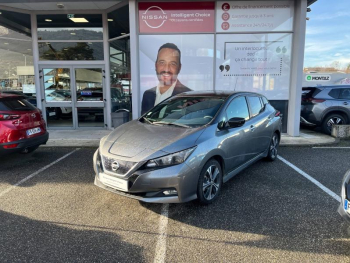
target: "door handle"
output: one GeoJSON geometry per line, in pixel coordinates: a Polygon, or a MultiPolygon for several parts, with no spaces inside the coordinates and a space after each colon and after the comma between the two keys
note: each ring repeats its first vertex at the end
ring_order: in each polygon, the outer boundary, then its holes
{"type": "Polygon", "coordinates": [[[254,131],[256,127],[253,125],[250,126],[250,131],[254,132],[252,131],[254,131]]]}
{"type": "Polygon", "coordinates": [[[348,102],[343,102],[344,105],[348,105],[348,102]]]}

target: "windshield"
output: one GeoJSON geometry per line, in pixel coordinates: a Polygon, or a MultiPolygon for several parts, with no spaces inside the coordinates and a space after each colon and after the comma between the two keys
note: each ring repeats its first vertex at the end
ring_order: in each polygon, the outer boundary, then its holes
{"type": "Polygon", "coordinates": [[[199,127],[205,125],[211,121],[214,117],[226,98],[216,97],[177,97],[170,99],[163,102],[154,107],[150,112],[145,115],[146,121],[155,125],[174,125],[182,127],[191,127],[189,128],[199,127]]]}

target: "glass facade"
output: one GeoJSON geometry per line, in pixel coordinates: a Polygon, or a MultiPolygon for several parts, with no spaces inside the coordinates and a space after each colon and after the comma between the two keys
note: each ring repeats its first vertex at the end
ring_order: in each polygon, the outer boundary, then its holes
{"type": "Polygon", "coordinates": [[[39,60],[65,60],[69,61],[74,60],[103,60],[103,36],[102,15],[98,14],[89,14],[69,15],[64,14],[60,15],[38,15],[37,20],[38,30],[39,60]]]}
{"type": "Polygon", "coordinates": [[[110,38],[109,45],[110,79],[111,107],[111,112],[129,112],[129,119],[132,119],[132,91],[131,80],[130,47],[129,24],[129,6],[126,5],[108,14],[109,38],[110,38]]]}
{"type": "Polygon", "coordinates": [[[1,92],[8,93],[24,94],[32,103],[36,104],[36,95],[33,60],[32,49],[31,28],[30,15],[1,10],[0,33],[0,86],[1,92]]]}
{"type": "Polygon", "coordinates": [[[103,60],[104,56],[103,55],[103,43],[101,42],[45,42],[43,43],[39,43],[39,59],[42,60],[103,60]]]}

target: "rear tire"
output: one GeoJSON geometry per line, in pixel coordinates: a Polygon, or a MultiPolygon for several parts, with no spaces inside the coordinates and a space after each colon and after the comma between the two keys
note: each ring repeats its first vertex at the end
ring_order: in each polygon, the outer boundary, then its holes
{"type": "Polygon", "coordinates": [[[339,114],[330,114],[325,117],[322,123],[322,131],[326,134],[331,134],[332,128],[333,125],[335,124],[339,124],[339,125],[348,123],[345,117],[339,114]]]}
{"type": "Polygon", "coordinates": [[[214,159],[210,159],[204,166],[199,177],[197,188],[197,193],[198,201],[202,204],[207,205],[213,203],[217,199],[222,187],[223,182],[222,178],[223,178],[221,165],[214,159]]]}
{"type": "Polygon", "coordinates": [[[266,160],[271,161],[271,162],[275,160],[277,158],[278,152],[279,141],[280,141],[278,134],[275,132],[272,137],[270,143],[268,151],[268,156],[267,154],[266,160]]]}

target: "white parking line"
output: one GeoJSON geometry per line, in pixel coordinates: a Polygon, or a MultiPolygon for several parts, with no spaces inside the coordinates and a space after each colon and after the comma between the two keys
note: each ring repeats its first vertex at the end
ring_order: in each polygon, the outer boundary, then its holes
{"type": "Polygon", "coordinates": [[[28,176],[10,187],[9,187],[0,193],[0,197],[1,197],[15,188],[20,185],[32,178],[38,174],[52,166],[57,163],[69,156],[80,149],[81,148],[78,148],[73,151],[67,154],[53,162],[47,165],[33,173],[28,176]]]}
{"type": "Polygon", "coordinates": [[[350,147],[311,147],[314,149],[350,149],[350,147]]]}
{"type": "Polygon", "coordinates": [[[322,184],[306,173],[282,157],[278,155],[278,159],[279,159],[286,164],[310,181],[320,188],[329,195],[339,202],[341,202],[341,200],[340,196],[339,196],[329,189],[322,184]]]}
{"type": "Polygon", "coordinates": [[[162,206],[160,218],[159,223],[159,236],[157,241],[155,255],[154,262],[157,263],[161,263],[165,262],[166,252],[166,246],[167,230],[168,220],[169,208],[169,204],[163,204],[162,206]]]}

